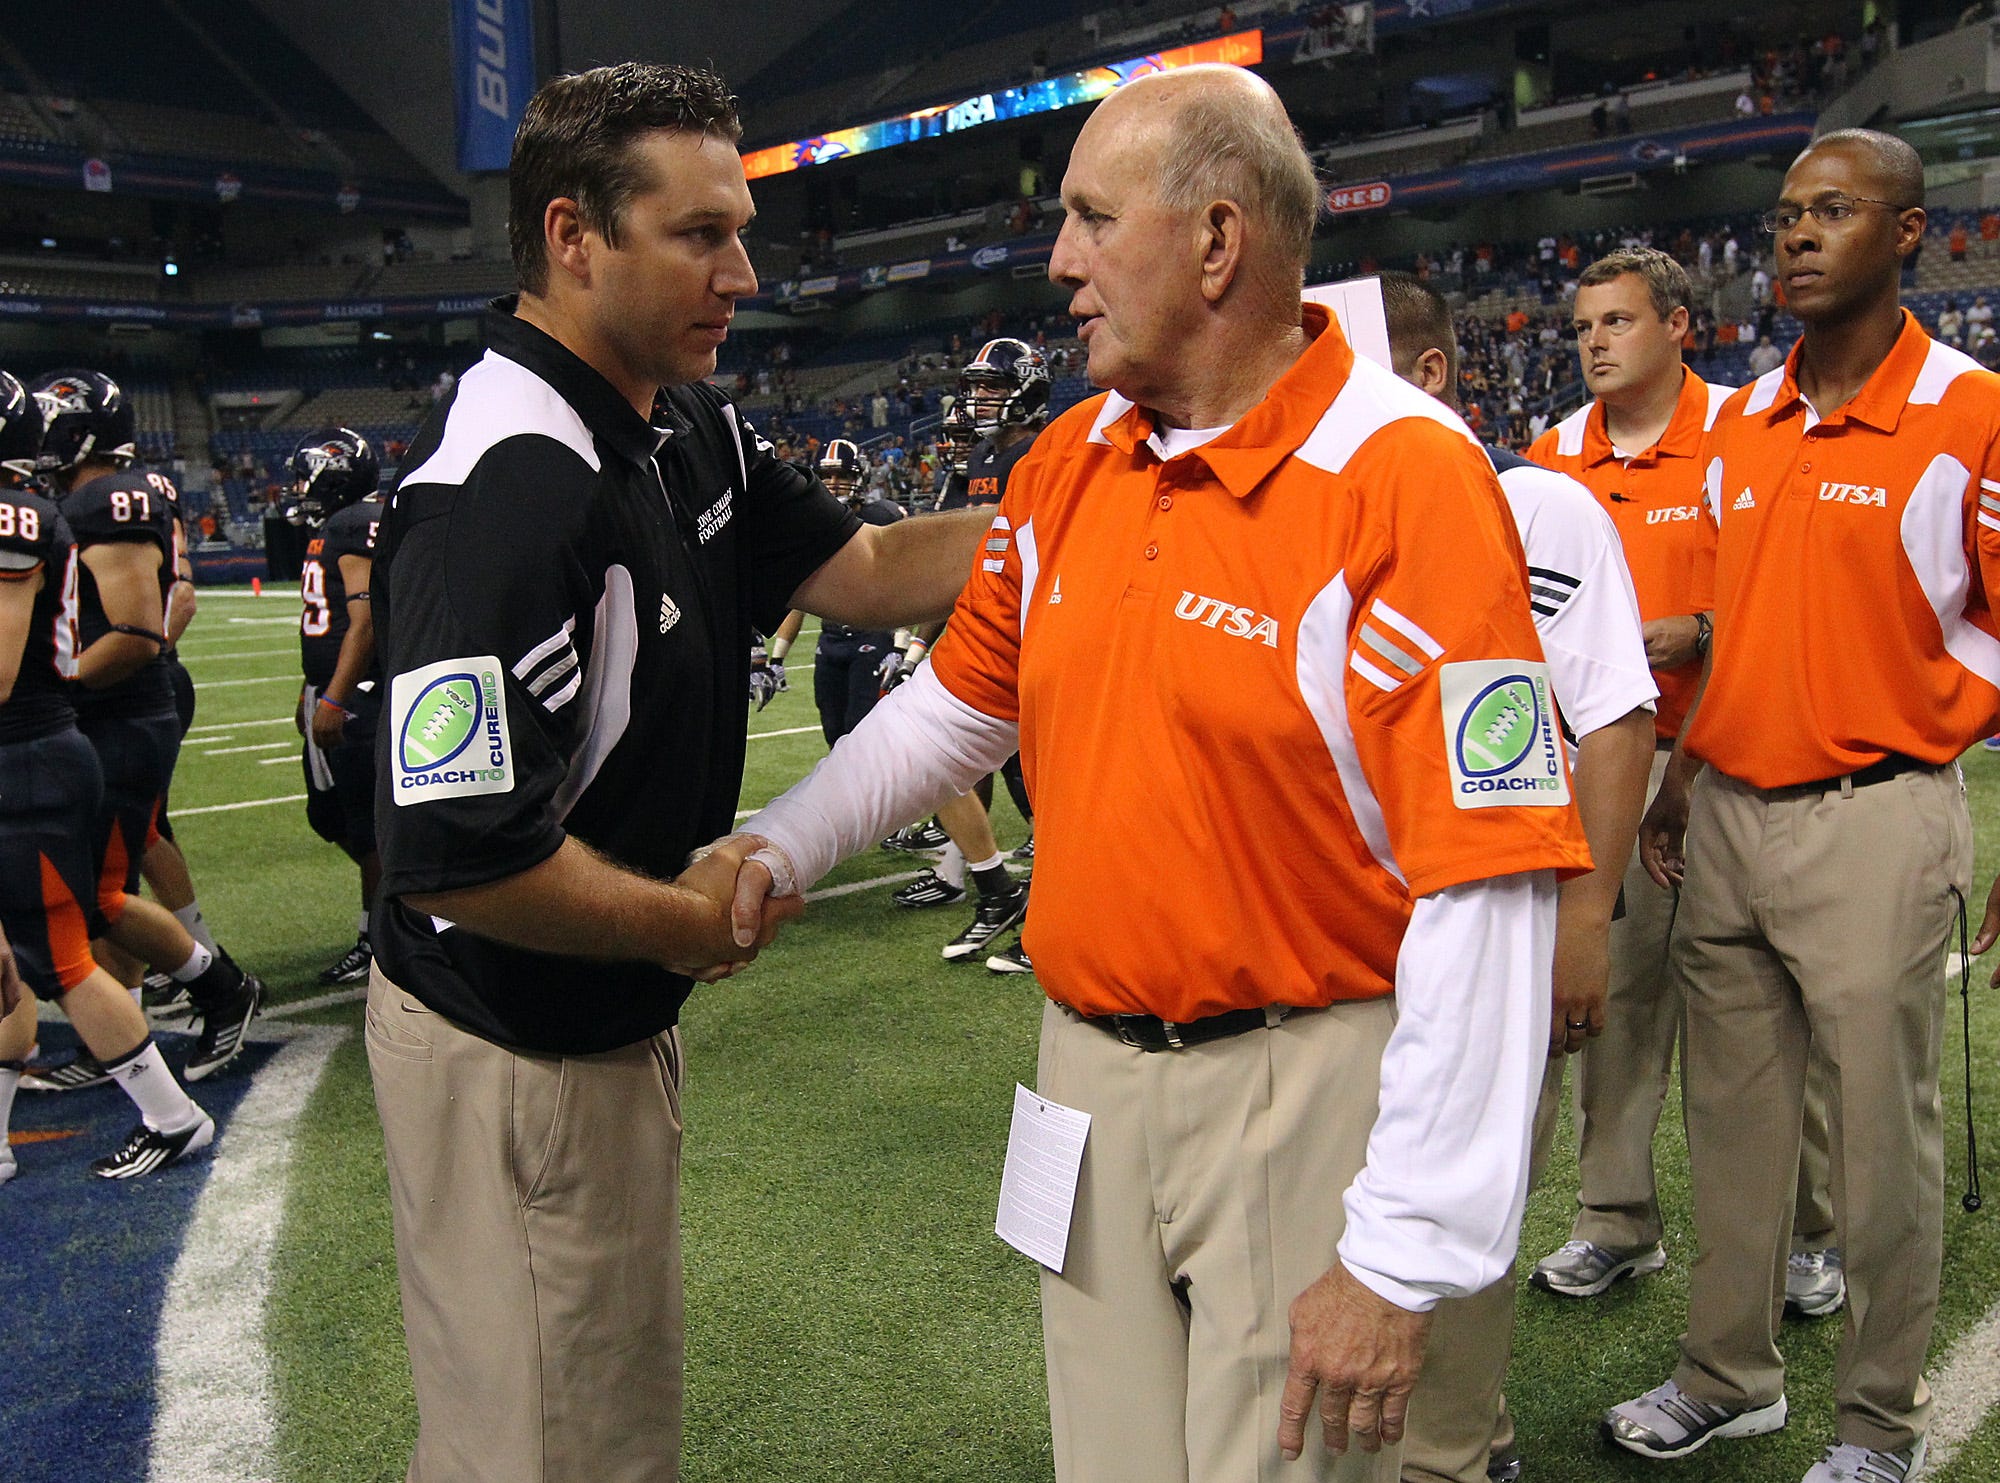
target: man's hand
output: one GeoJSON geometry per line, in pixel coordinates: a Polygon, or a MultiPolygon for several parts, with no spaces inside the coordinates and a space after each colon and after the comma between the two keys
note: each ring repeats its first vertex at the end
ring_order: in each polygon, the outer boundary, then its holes
{"type": "Polygon", "coordinates": [[[27,993],[26,985],[21,976],[12,950],[4,935],[0,935],[0,1017],[10,1014],[22,1003],[27,993]]]}
{"type": "Polygon", "coordinates": [[[322,696],[315,705],[310,720],[310,729],[313,742],[323,751],[330,750],[341,742],[348,714],[345,709],[322,696]]]}
{"type": "Polygon", "coordinates": [[[1650,877],[1664,889],[1677,888],[1682,882],[1685,870],[1684,843],[1689,811],[1688,785],[1678,778],[1674,768],[1670,766],[1658,792],[1641,820],[1638,837],[1640,858],[1650,877]]]}
{"type": "Polygon", "coordinates": [[[782,671],[774,669],[768,660],[754,660],[749,673],[749,692],[757,711],[761,712],[780,691],[782,671]]]}
{"type": "Polygon", "coordinates": [[[1675,669],[1696,661],[1702,657],[1698,645],[1702,626],[1693,614],[1659,618],[1642,624],[1642,632],[1648,664],[1655,669],[1675,669]]]}
{"type": "Polygon", "coordinates": [[[1402,1440],[1408,1403],[1422,1366],[1431,1315],[1398,1308],[1356,1281],[1336,1259],[1335,1266],[1293,1301],[1290,1308],[1291,1340],[1289,1372],[1281,1403],[1279,1445],[1285,1460],[1297,1459],[1303,1450],[1305,1426],[1318,1392],[1324,1442],[1330,1453],[1345,1454],[1351,1433],[1363,1451],[1372,1453],[1402,1440]]]}
{"type": "Polygon", "coordinates": [[[302,737],[308,734],[309,727],[308,698],[310,686],[302,689],[295,705],[294,723],[297,730],[302,737]]]}
{"type": "Polygon", "coordinates": [[[1559,911],[1553,960],[1553,997],[1549,1049],[1552,1058],[1581,1051],[1588,1040],[1599,1036],[1604,1028],[1609,966],[1608,937],[1600,924],[1588,921],[1579,923],[1576,914],[1559,911]]]}
{"type": "Polygon", "coordinates": [[[876,666],[875,674],[878,685],[878,694],[886,696],[904,677],[904,655],[902,651],[891,648],[883,656],[876,666]]]}
{"type": "MultiPolygon", "coordinates": [[[[1970,952],[1975,957],[1982,955],[1991,948],[2000,936],[2000,876],[1996,876],[1995,882],[1989,891],[1984,916],[1977,933],[1970,943],[1970,952]]],[[[1989,986],[2000,986],[2000,963],[1995,968],[1989,979],[1989,986]]]]}
{"type": "MultiPolygon", "coordinates": [[[[804,900],[796,896],[769,901],[747,923],[738,909],[739,879],[747,856],[764,843],[754,836],[734,835],[698,852],[673,884],[705,898],[715,908],[712,920],[703,923],[698,961],[669,964],[669,968],[704,982],[714,982],[740,972],[774,939],[780,926],[802,913],[804,900]]],[[[753,866],[758,873],[770,878],[761,866],[753,866]]]]}

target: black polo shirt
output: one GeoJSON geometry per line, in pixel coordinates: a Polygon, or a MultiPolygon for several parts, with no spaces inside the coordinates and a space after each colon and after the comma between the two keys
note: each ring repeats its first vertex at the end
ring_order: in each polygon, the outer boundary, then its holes
{"type": "Polygon", "coordinates": [[[745,751],[751,629],[774,630],[798,588],[860,525],[816,480],[785,464],[711,385],[663,389],[650,426],[604,378],[498,300],[486,319],[487,353],[432,412],[408,453],[380,529],[371,591],[387,699],[378,737],[378,831],[384,874],[371,937],[386,974],[428,1006],[494,1042],[544,1053],[592,1053],[629,1044],[673,1025],[692,982],[650,964],[572,959],[513,948],[405,907],[401,897],[503,880],[545,861],[569,835],[632,869],[662,879],[678,874],[691,850],[733,829],[745,751]]]}

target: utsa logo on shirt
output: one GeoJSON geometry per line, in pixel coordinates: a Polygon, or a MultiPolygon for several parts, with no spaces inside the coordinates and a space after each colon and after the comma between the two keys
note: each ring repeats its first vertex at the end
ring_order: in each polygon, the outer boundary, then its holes
{"type": "Polygon", "coordinates": [[[1677,506],[1652,509],[1646,512],[1646,525],[1653,525],[1693,520],[1699,517],[1700,511],[1699,506],[1677,506]]]}
{"type": "Polygon", "coordinates": [[[1887,491],[1884,487],[1838,482],[1822,482],[1819,487],[1818,500],[1823,503],[1831,502],[1887,508],[1887,491]]]}
{"type": "Polygon", "coordinates": [[[1175,607],[1175,617],[1223,632],[1229,636],[1259,642],[1274,649],[1279,646],[1279,627],[1277,620],[1247,607],[1237,606],[1216,598],[1183,591],[1175,607]]]}

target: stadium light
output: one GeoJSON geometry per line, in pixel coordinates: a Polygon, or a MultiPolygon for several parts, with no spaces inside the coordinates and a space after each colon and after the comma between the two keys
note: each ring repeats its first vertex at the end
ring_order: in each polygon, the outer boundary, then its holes
{"type": "Polygon", "coordinates": [[[941,105],[746,153],[742,160],[746,176],[752,180],[983,125],[1094,102],[1140,77],[1201,63],[1224,63],[1251,67],[1263,61],[1263,33],[1255,29],[1034,82],[1021,87],[976,95],[954,104],[941,105]]]}

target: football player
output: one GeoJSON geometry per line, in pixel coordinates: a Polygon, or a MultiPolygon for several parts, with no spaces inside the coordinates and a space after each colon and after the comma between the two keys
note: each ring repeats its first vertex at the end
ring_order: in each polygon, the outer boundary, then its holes
{"type": "MultiPolygon", "coordinates": [[[[264,990],[261,982],[197,940],[168,912],[136,897],[139,871],[178,752],[181,729],[165,660],[167,600],[176,578],[168,480],[129,468],[136,454],[134,413],[116,381],[88,370],[51,373],[30,388],[44,419],[44,442],[36,466],[56,487],[63,515],[78,544],[78,635],[75,701],[79,729],[95,750],[103,775],[103,798],[92,833],[98,885],[92,939],[107,939],[131,958],[163,969],[186,987],[201,1033],[183,1074],[201,1080],[234,1059],[264,990]]],[[[95,1069],[81,1058],[70,1081],[95,1069]]],[[[139,982],[136,970],[125,978],[129,988],[139,982]]]]}
{"type": "MultiPolygon", "coordinates": [[[[1027,452],[1049,415],[1050,380],[1045,358],[1025,341],[1005,336],[987,342],[960,373],[960,393],[952,414],[962,411],[976,440],[967,455],[963,474],[948,478],[937,507],[942,510],[999,504],[1012,469],[1027,452]]],[[[937,867],[925,871],[891,898],[900,906],[921,907],[953,903],[965,898],[964,878],[969,871],[979,898],[973,922],[942,949],[946,962],[969,962],[982,957],[994,972],[1023,973],[1033,969],[1018,941],[1006,950],[995,949],[993,940],[1019,924],[1026,912],[1027,888],[1008,874],[988,818],[993,783],[988,777],[974,792],[948,802],[939,810],[938,821],[951,841],[937,867]]],[[[883,689],[894,688],[942,633],[942,623],[921,631],[883,672],[883,689]]],[[[1016,755],[1001,770],[1018,810],[1032,825],[1032,814],[1016,755]]],[[[1032,836],[1016,857],[1032,859],[1032,836]]]]}
{"type": "MultiPolygon", "coordinates": [[[[883,693],[886,680],[899,665],[895,634],[887,631],[863,630],[828,622],[822,627],[817,646],[814,670],[814,695],[827,745],[831,747],[865,717],[883,693]]],[[[827,489],[870,525],[889,525],[903,518],[903,511],[896,505],[867,491],[868,464],[854,443],[844,439],[833,439],[826,446],[815,468],[818,476],[827,489]]],[[[769,647],[769,660],[780,666],[800,630],[805,614],[795,611],[784,620],[769,647]]]]}
{"type": "MultiPolygon", "coordinates": [[[[70,692],[77,669],[79,562],[75,543],[59,507],[39,489],[35,465],[44,434],[41,408],[14,377],[0,371],[0,774],[8,783],[0,792],[0,924],[28,993],[15,994],[0,1027],[0,1183],[12,1179],[19,1166],[5,1134],[13,1100],[36,1029],[36,995],[61,1003],[91,1056],[134,1102],[141,1118],[119,1149],[91,1166],[106,1179],[140,1177],[209,1145],[216,1127],[166,1067],[140,1009],[123,986],[93,959],[88,936],[99,901],[91,838],[103,785],[96,753],[78,731],[70,692]]],[[[152,903],[137,903],[169,926],[173,920],[152,903]]]]}
{"type": "MultiPolygon", "coordinates": [[[[178,642],[197,613],[197,602],[185,520],[178,489],[166,475],[159,475],[159,487],[172,512],[175,580],[169,595],[164,632],[168,643],[164,652],[183,742],[193,723],[196,705],[195,682],[178,655],[178,642]]],[[[152,840],[141,863],[141,874],[156,900],[180,920],[194,938],[213,953],[223,953],[210,932],[198,900],[188,863],[176,840],[170,816],[170,792],[162,797],[152,840]]],[[[162,971],[155,968],[144,975],[145,1000],[149,1013],[158,1018],[185,1012],[188,1006],[185,990],[162,971]]]]}
{"type": "Polygon", "coordinates": [[[325,985],[365,981],[372,959],[368,919],[380,870],[374,835],[374,737],[381,701],[369,589],[381,502],[376,496],[380,465],[370,443],[358,433],[337,426],[316,433],[297,445],[289,463],[296,503],[287,515],[310,532],[301,574],[301,645],[304,682],[296,714],[304,744],[308,821],[316,834],[346,852],[361,872],[361,912],[355,945],[318,975],[325,985]]]}

